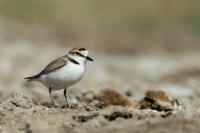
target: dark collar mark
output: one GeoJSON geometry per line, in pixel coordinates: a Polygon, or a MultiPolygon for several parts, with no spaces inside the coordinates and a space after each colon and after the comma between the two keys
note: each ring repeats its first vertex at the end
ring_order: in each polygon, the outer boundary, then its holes
{"type": "Polygon", "coordinates": [[[75,64],[80,65],[80,63],[72,58],[70,57],[68,57],[69,61],[75,64]]]}

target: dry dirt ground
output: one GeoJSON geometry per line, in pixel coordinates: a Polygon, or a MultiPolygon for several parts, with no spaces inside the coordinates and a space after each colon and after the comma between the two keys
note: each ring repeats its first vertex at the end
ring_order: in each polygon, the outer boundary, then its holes
{"type": "MultiPolygon", "coordinates": [[[[19,42],[1,42],[0,55],[0,98],[0,132],[46,132],[93,133],[98,133],[103,132],[108,133],[112,132],[121,133],[134,133],[132,132],[142,133],[146,132],[151,133],[160,133],[158,132],[169,133],[173,132],[180,133],[199,133],[200,129],[199,125],[200,121],[200,99],[199,101],[200,91],[199,87],[200,85],[200,54],[197,52],[187,52],[175,54],[158,53],[131,55],[120,54],[120,55],[102,53],[91,49],[91,56],[95,59],[95,63],[88,63],[87,72],[83,79],[77,84],[71,87],[68,94],[69,96],[70,104],[74,105],[78,103],[78,107],[74,108],[53,108],[49,106],[50,100],[48,90],[43,86],[37,83],[26,83],[23,78],[37,73],[46,66],[48,62],[66,53],[69,49],[59,47],[55,45],[49,45],[47,48],[23,41],[19,42]],[[161,112],[151,109],[144,109],[144,110],[127,107],[111,105],[104,107],[97,107],[95,101],[87,102],[81,99],[83,93],[89,90],[95,93],[107,87],[113,88],[122,95],[126,95],[129,100],[140,101],[144,96],[146,91],[150,89],[160,89],[166,92],[169,96],[178,100],[180,105],[171,112],[161,112]]],[[[53,92],[56,100],[60,105],[64,105],[64,97],[61,91],[53,92]]]]}

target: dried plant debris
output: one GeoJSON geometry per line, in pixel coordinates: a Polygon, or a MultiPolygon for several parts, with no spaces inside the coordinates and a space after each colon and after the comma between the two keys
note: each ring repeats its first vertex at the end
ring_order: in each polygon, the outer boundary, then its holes
{"type": "Polygon", "coordinates": [[[170,111],[174,110],[174,108],[175,100],[174,100],[170,97],[166,95],[166,93],[160,90],[150,90],[146,92],[146,96],[144,98],[140,103],[141,109],[144,109],[149,108],[154,109],[158,111],[170,111]]]}
{"type": "Polygon", "coordinates": [[[79,122],[86,122],[100,115],[99,114],[98,112],[89,112],[91,113],[86,113],[74,116],[73,115],[73,119],[79,122]]]}
{"type": "Polygon", "coordinates": [[[109,120],[110,121],[116,120],[117,118],[121,118],[128,119],[133,117],[133,114],[131,112],[125,111],[115,111],[109,114],[104,115],[105,119],[109,120]]]}
{"type": "Polygon", "coordinates": [[[84,101],[89,103],[88,105],[84,106],[86,111],[93,111],[101,109],[111,105],[115,105],[125,107],[129,107],[135,109],[144,109],[148,108],[153,109],[159,111],[170,111],[174,110],[176,104],[177,105],[178,105],[178,101],[171,98],[172,97],[167,96],[165,92],[160,90],[151,90],[147,91],[145,96],[144,99],[139,102],[130,100],[127,96],[123,95],[114,89],[110,88],[104,88],[106,89],[101,89],[100,91],[96,93],[90,90],[84,93],[83,94],[81,98],[84,101]]]}
{"type": "Polygon", "coordinates": [[[107,88],[107,89],[102,90],[96,97],[97,100],[101,102],[106,106],[111,105],[116,105],[130,107],[135,108],[139,108],[139,104],[137,102],[133,101],[132,101],[127,97],[123,95],[116,91],[117,90],[107,88]]]}

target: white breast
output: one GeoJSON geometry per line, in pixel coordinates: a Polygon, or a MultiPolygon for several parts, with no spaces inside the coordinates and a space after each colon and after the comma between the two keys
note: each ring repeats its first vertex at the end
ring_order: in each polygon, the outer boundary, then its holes
{"type": "Polygon", "coordinates": [[[81,64],[79,65],[69,62],[67,62],[69,63],[62,68],[54,72],[52,72],[46,75],[43,75],[43,77],[41,77],[41,82],[48,87],[52,84],[53,84],[54,88],[54,89],[59,90],[59,89],[63,89],[72,85],[79,81],[82,77],[85,71],[85,64],[81,64]]]}

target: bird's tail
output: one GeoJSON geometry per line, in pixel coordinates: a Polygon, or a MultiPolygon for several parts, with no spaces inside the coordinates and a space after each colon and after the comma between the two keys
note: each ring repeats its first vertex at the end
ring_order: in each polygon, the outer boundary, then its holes
{"type": "Polygon", "coordinates": [[[38,75],[36,75],[29,77],[23,78],[27,80],[27,82],[35,81],[36,80],[40,77],[39,73],[38,75]]]}

